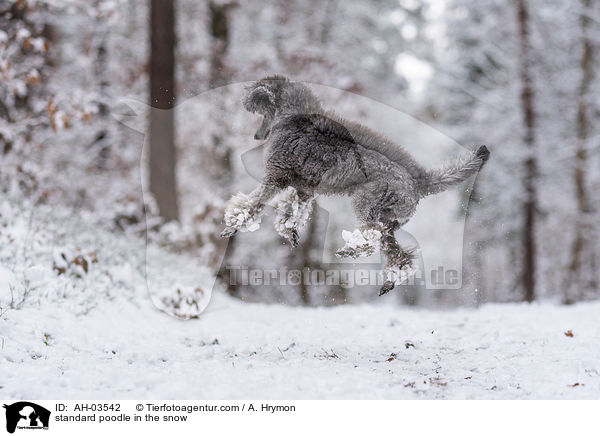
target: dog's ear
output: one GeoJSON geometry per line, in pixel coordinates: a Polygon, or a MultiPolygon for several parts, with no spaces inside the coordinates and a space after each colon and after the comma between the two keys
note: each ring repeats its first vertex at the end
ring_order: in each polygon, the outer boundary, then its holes
{"type": "Polygon", "coordinates": [[[248,88],[245,96],[243,100],[243,104],[246,110],[253,113],[256,112],[263,113],[271,112],[275,105],[275,95],[269,87],[264,84],[259,83],[248,88]]]}

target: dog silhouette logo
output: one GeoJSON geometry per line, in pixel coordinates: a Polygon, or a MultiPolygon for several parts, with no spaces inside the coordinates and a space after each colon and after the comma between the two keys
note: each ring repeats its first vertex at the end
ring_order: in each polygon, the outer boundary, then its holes
{"type": "Polygon", "coordinates": [[[2,405],[6,410],[6,428],[9,433],[14,433],[17,428],[22,429],[48,429],[50,416],[51,412],[45,408],[34,403],[22,401],[7,405],[2,405]]]}

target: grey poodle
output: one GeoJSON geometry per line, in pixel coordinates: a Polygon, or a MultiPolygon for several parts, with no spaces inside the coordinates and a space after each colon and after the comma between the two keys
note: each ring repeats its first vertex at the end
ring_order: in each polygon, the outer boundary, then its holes
{"type": "Polygon", "coordinates": [[[409,221],[422,197],[441,192],[464,181],[478,172],[489,157],[489,150],[481,145],[473,154],[436,170],[426,170],[415,161],[408,152],[388,138],[360,124],[346,120],[334,113],[323,109],[318,99],[305,84],[291,81],[281,76],[270,76],[247,87],[243,105],[248,111],[264,115],[264,120],[253,138],[265,141],[265,176],[260,186],[248,195],[239,194],[231,199],[226,209],[224,220],[226,227],[221,236],[228,237],[239,231],[252,231],[257,229],[266,203],[278,194],[284,193],[277,204],[275,226],[277,231],[295,247],[298,243],[298,233],[310,214],[313,197],[319,194],[351,196],[355,213],[362,225],[354,233],[345,232],[346,245],[335,253],[341,257],[355,257],[372,255],[379,247],[387,258],[380,295],[385,294],[409,275],[414,255],[413,250],[402,248],[395,239],[394,231],[409,221]]]}

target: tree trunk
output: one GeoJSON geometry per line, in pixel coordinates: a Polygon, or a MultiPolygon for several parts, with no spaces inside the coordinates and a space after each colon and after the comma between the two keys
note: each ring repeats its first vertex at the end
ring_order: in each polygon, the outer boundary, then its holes
{"type": "Polygon", "coordinates": [[[151,0],[151,18],[150,22],[151,30],[150,77],[150,154],[149,158],[150,174],[150,190],[154,196],[161,216],[167,221],[178,219],[178,211],[176,183],[176,163],[174,113],[175,87],[175,0],[151,0]]]}
{"type": "MultiPolygon", "coordinates": [[[[203,148],[204,159],[203,171],[212,178],[215,193],[225,199],[230,197],[233,179],[232,175],[233,171],[231,159],[232,151],[229,141],[232,134],[229,115],[226,100],[228,96],[228,88],[223,88],[219,95],[224,99],[214,106],[210,114],[210,122],[217,126],[209,144],[203,148]]],[[[208,85],[212,89],[225,85],[231,80],[232,72],[227,66],[227,53],[229,45],[230,21],[230,10],[238,4],[233,0],[228,2],[218,1],[210,1],[208,7],[210,15],[209,28],[211,39],[208,85]]],[[[236,250],[237,239],[235,235],[227,239],[221,238],[216,234],[213,243],[220,250],[227,244],[227,249],[218,276],[227,287],[227,291],[230,295],[239,297],[240,295],[238,283],[227,279],[229,271],[224,267],[231,264],[236,250]]]]}
{"type": "MultiPolygon", "coordinates": [[[[107,119],[109,114],[107,102],[107,89],[109,85],[108,80],[107,68],[108,64],[107,41],[107,27],[106,18],[101,12],[95,22],[95,29],[93,37],[96,44],[96,56],[94,66],[94,73],[99,100],[98,108],[99,108],[98,116],[101,121],[100,129],[96,133],[92,147],[97,156],[95,163],[96,169],[104,169],[110,156],[110,144],[113,142],[108,138],[109,132],[107,128],[107,119]]],[[[96,0],[93,7],[97,10],[101,8],[100,0],[96,0]]]]}
{"type": "Polygon", "coordinates": [[[582,297],[585,286],[582,270],[582,263],[589,244],[588,240],[590,228],[590,210],[589,197],[586,185],[586,163],[587,157],[585,148],[589,133],[589,127],[588,110],[586,101],[592,77],[592,65],[593,61],[592,46],[588,33],[590,19],[588,15],[590,11],[590,0],[581,0],[582,12],[580,18],[582,38],[582,54],[580,63],[581,73],[581,80],[578,91],[578,105],[576,126],[577,130],[577,138],[574,175],[574,180],[577,203],[577,216],[575,220],[575,235],[571,252],[571,263],[569,267],[568,283],[566,289],[565,303],[573,303],[582,297]]]}
{"type": "MultiPolygon", "coordinates": [[[[228,142],[232,134],[229,115],[225,102],[228,92],[226,87],[221,92],[223,101],[216,105],[211,112],[212,122],[219,126],[212,138],[211,143],[205,151],[207,166],[204,170],[216,180],[216,187],[225,197],[229,196],[232,179],[231,148],[228,142]]],[[[227,66],[227,51],[229,47],[230,15],[230,10],[238,4],[234,1],[226,2],[214,2],[209,2],[211,46],[210,51],[210,65],[208,81],[209,87],[213,89],[225,85],[230,82],[233,73],[227,66]]]]}
{"type": "Polygon", "coordinates": [[[320,42],[323,46],[327,45],[330,41],[331,33],[333,25],[335,18],[335,13],[338,6],[339,0],[327,0],[326,2],[323,20],[320,35],[320,42]]]}
{"type": "Polygon", "coordinates": [[[537,163],[535,153],[535,118],[534,95],[530,66],[529,17],[526,0],[517,0],[517,13],[519,33],[520,57],[521,103],[524,131],[524,144],[527,150],[527,156],[525,160],[525,169],[524,182],[525,198],[523,206],[524,217],[523,240],[523,277],[524,299],[529,302],[535,300],[536,247],[535,237],[537,213],[537,194],[536,190],[537,178],[537,163]]]}
{"type": "Polygon", "coordinates": [[[226,2],[215,2],[211,1],[209,4],[210,18],[210,31],[212,38],[211,50],[209,86],[213,88],[226,84],[231,75],[227,70],[226,59],[226,54],[229,44],[229,11],[238,4],[234,1],[226,2]]]}

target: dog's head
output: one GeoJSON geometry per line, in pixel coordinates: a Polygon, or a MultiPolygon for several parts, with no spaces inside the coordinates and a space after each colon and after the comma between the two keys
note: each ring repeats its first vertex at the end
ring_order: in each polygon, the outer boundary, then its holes
{"type": "Polygon", "coordinates": [[[258,140],[263,140],[267,138],[270,132],[277,110],[280,105],[282,90],[290,83],[288,79],[282,76],[269,76],[254,83],[246,88],[246,93],[243,99],[243,104],[246,110],[253,113],[258,113],[264,116],[263,122],[257,132],[255,133],[254,138],[258,140]]]}
{"type": "Polygon", "coordinates": [[[252,84],[246,88],[246,93],[243,100],[243,105],[249,112],[258,113],[264,116],[263,123],[254,136],[256,140],[263,140],[267,138],[271,131],[271,127],[278,116],[294,114],[308,114],[321,111],[321,106],[316,96],[311,92],[310,88],[301,82],[295,82],[291,81],[285,77],[276,75],[264,78],[259,81],[252,84]]]}

